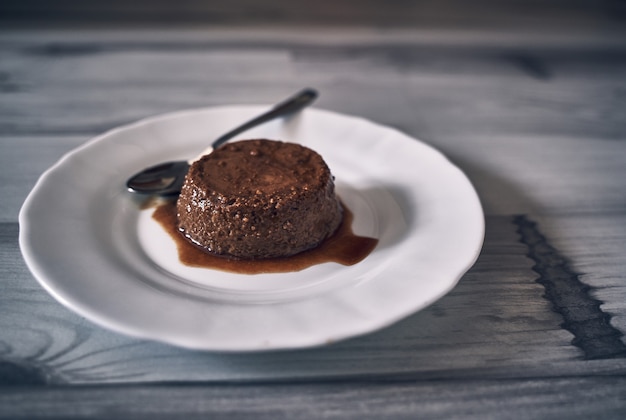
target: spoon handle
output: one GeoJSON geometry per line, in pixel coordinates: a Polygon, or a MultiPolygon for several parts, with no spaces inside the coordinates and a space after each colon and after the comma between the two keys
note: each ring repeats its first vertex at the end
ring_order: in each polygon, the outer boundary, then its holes
{"type": "Polygon", "coordinates": [[[224,134],[212,143],[212,148],[215,149],[230,139],[244,131],[278,117],[290,114],[294,112],[298,111],[307,106],[317,98],[318,94],[315,90],[308,88],[301,91],[295,95],[278,104],[269,111],[224,134]]]}

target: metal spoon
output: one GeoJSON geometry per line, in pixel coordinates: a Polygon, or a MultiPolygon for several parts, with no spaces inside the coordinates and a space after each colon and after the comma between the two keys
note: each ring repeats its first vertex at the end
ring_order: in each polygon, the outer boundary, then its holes
{"type": "MultiPolygon", "coordinates": [[[[129,178],[126,184],[128,190],[135,193],[157,195],[174,195],[179,193],[190,165],[187,161],[171,161],[152,166],[141,171],[129,178]]],[[[305,89],[277,105],[269,111],[249,121],[221,136],[212,143],[211,149],[215,149],[230,139],[244,131],[276,118],[288,115],[298,111],[311,104],[317,98],[318,94],[314,89],[305,89]]]]}

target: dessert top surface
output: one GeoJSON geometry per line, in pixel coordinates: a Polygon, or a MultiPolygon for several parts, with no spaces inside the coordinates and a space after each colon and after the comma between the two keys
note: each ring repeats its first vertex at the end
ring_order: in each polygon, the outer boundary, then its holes
{"type": "Polygon", "coordinates": [[[257,139],[236,142],[226,144],[201,158],[191,166],[188,176],[198,187],[224,194],[252,195],[257,194],[273,194],[285,191],[304,190],[319,188],[320,184],[327,184],[329,177],[329,171],[327,166],[320,155],[312,150],[298,144],[271,140],[257,139]]]}

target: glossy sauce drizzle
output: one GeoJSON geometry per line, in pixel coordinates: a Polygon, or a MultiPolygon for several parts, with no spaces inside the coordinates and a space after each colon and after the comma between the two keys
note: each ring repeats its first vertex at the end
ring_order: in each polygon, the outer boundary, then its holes
{"type": "Polygon", "coordinates": [[[318,247],[289,257],[253,260],[231,258],[208,253],[185,238],[183,234],[179,232],[176,210],[176,201],[172,200],[159,205],[152,216],[163,227],[176,243],[180,261],[184,264],[190,266],[214,269],[242,274],[277,273],[298,271],[314,265],[329,262],[334,262],[344,265],[353,265],[359,262],[372,252],[378,242],[378,239],[354,235],[352,228],[353,216],[349,209],[344,206],[344,214],[342,223],[335,234],[326,240],[318,247]]]}

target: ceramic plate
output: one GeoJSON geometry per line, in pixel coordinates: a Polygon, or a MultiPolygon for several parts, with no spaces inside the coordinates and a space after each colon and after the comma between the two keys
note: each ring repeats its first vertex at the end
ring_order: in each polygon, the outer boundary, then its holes
{"type": "Polygon", "coordinates": [[[180,265],[173,241],[151,217],[152,209],[142,210],[139,199],[124,189],[128,176],[145,167],[159,162],[193,157],[220,134],[268,109],[262,106],[228,106],[180,112],[152,118],[110,131],[66,155],[41,177],[20,211],[20,245],[28,266],[42,286],[65,306],[98,324],[118,332],[190,348],[226,351],[252,351],[317,346],[377,330],[429,305],[451,290],[480,253],[484,232],[484,218],[477,194],[464,174],[435,149],[400,132],[363,119],[310,108],[293,118],[271,122],[248,132],[239,138],[268,138],[301,143],[321,153],[336,178],[338,193],[355,215],[354,233],[379,238],[378,246],[365,260],[351,267],[328,262],[298,272],[279,274],[242,275],[180,265]]]}

